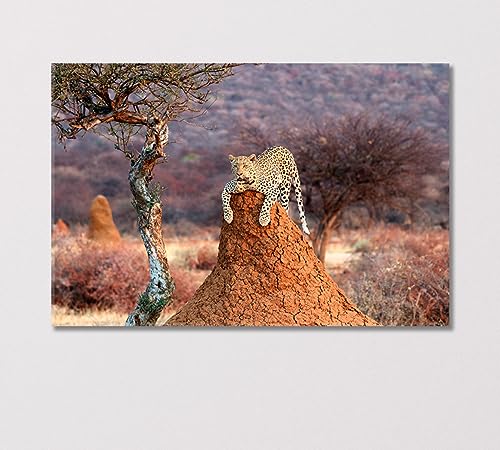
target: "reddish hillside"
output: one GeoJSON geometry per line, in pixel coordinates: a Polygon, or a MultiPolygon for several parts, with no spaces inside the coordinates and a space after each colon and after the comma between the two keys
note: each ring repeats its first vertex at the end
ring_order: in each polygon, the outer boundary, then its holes
{"type": "MultiPolygon", "coordinates": [[[[365,111],[396,117],[406,117],[433,133],[436,139],[448,141],[448,107],[449,73],[448,65],[390,64],[274,64],[248,65],[236,68],[236,75],[214,87],[215,101],[206,114],[195,121],[199,126],[191,126],[184,122],[171,124],[168,164],[156,168],[156,178],[166,189],[166,212],[169,223],[185,220],[201,224],[216,223],[220,214],[219,196],[223,185],[230,175],[226,156],[238,140],[240,127],[249,124],[273,132],[283,127],[300,126],[309,118],[318,119],[365,111]]],[[[84,138],[71,142],[66,152],[54,141],[53,150],[53,219],[62,218],[71,224],[85,221],[90,201],[98,194],[104,194],[110,201],[118,227],[122,230],[134,229],[134,212],[131,206],[127,180],[128,162],[121,153],[114,150],[111,142],[99,136],[89,134],[84,138]]]]}

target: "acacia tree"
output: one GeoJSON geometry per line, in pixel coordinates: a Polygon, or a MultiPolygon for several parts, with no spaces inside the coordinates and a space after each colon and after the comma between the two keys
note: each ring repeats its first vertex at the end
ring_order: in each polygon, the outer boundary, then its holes
{"type": "Polygon", "coordinates": [[[185,113],[201,114],[205,105],[211,98],[210,87],[233,74],[234,64],[52,64],[52,123],[61,142],[65,142],[87,132],[94,132],[112,139],[117,149],[130,159],[128,179],[136,212],[139,231],[147,252],[149,264],[150,281],[145,291],[140,295],[136,306],[126,321],[127,326],[154,325],[165,306],[171,303],[175,285],[170,272],[162,232],[162,219],[161,186],[152,184],[154,167],[161,161],[166,161],[165,148],[168,143],[168,123],[185,113]],[[143,138],[142,149],[136,150],[131,144],[131,139],[137,135],[143,138]]]}
{"type": "Polygon", "coordinates": [[[296,152],[296,159],[304,189],[306,211],[316,216],[317,224],[312,234],[313,247],[319,259],[324,262],[328,243],[334,229],[341,223],[342,213],[351,206],[363,206],[372,214],[385,208],[391,208],[403,210],[422,197],[423,183],[423,176],[437,171],[443,156],[444,146],[433,142],[430,136],[422,129],[413,127],[410,121],[397,119],[389,119],[383,116],[373,117],[364,114],[347,116],[336,122],[329,122],[323,125],[311,124],[301,129],[294,128],[285,132],[286,139],[296,152]]]}
{"type": "Polygon", "coordinates": [[[300,127],[288,127],[270,136],[270,131],[247,125],[239,129],[242,143],[239,149],[248,153],[249,148],[261,151],[270,145],[285,145],[293,152],[298,166],[307,216],[316,218],[316,225],[311,228],[311,237],[316,256],[324,262],[328,243],[333,232],[341,223],[343,212],[354,206],[363,206],[373,216],[378,211],[388,208],[408,210],[410,205],[422,197],[423,176],[437,171],[443,157],[444,146],[434,142],[424,130],[413,127],[409,120],[392,119],[382,116],[374,117],[364,114],[346,116],[336,121],[331,121],[321,124],[310,122],[300,127]]]}

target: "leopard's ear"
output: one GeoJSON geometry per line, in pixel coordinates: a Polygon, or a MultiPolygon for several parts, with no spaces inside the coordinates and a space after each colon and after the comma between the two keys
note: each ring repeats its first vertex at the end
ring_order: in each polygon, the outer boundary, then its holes
{"type": "Polygon", "coordinates": [[[230,161],[233,161],[235,158],[233,155],[229,154],[228,156],[230,161]]]}
{"type": "Polygon", "coordinates": [[[252,161],[256,160],[256,156],[255,154],[251,154],[249,157],[249,160],[252,161]]]}

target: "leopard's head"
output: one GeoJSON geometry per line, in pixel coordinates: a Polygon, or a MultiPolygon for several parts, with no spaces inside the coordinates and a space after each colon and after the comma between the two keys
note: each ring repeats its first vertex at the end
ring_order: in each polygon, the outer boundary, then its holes
{"type": "Polygon", "coordinates": [[[237,180],[246,184],[253,184],[256,180],[256,172],[254,164],[256,160],[256,156],[257,155],[253,154],[249,156],[237,156],[229,155],[229,159],[231,163],[231,168],[232,172],[237,180]]]}

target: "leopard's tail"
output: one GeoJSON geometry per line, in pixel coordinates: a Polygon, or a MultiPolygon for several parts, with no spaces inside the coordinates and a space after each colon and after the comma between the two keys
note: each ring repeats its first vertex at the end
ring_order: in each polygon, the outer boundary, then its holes
{"type": "Polygon", "coordinates": [[[292,181],[295,191],[295,197],[296,197],[300,220],[302,227],[303,232],[308,235],[310,234],[306,221],[304,208],[301,190],[301,185],[299,176],[297,168],[295,166],[295,172],[293,176],[292,181]]]}

